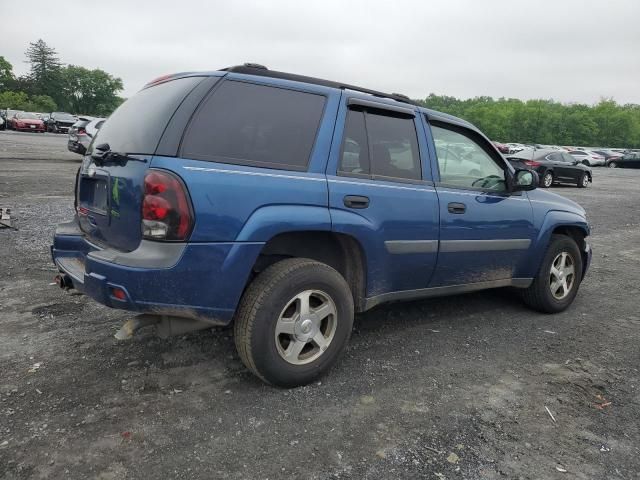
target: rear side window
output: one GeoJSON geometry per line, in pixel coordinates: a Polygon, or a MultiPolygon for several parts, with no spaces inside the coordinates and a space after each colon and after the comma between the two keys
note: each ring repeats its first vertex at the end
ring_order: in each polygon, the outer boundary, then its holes
{"type": "Polygon", "coordinates": [[[271,168],[306,170],[324,109],[325,96],[273,87],[228,80],[221,84],[196,113],[182,141],[182,157],[271,168]]]}
{"type": "Polygon", "coordinates": [[[365,176],[370,178],[417,180],[421,180],[421,170],[417,139],[413,118],[389,114],[370,111],[351,110],[348,111],[338,173],[342,175],[365,176]]]}
{"type": "Polygon", "coordinates": [[[102,126],[92,145],[107,143],[112,151],[136,154],[154,154],[161,136],[170,119],[184,98],[204,78],[200,77],[184,77],[178,79],[162,83],[142,90],[118,107],[102,126]]]}

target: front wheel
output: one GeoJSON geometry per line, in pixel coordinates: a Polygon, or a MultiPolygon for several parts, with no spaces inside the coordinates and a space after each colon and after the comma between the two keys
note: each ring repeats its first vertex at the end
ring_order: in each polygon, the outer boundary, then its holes
{"type": "Polygon", "coordinates": [[[586,188],[589,186],[589,182],[590,182],[589,176],[587,173],[583,173],[579,180],[578,179],[577,186],[580,188],[586,188]]]}
{"type": "Polygon", "coordinates": [[[583,267],[581,253],[575,241],[569,236],[553,234],[551,240],[539,271],[532,284],[523,291],[523,300],[530,307],[544,313],[557,313],[565,310],[574,300],[581,282],[583,267]]]}
{"type": "Polygon", "coordinates": [[[354,303],[349,287],[344,278],[334,269],[325,264],[308,259],[295,258],[281,261],[270,266],[257,276],[249,286],[243,296],[235,319],[234,334],[237,351],[246,367],[267,383],[284,387],[293,387],[308,384],[327,372],[338,360],[346,345],[351,334],[354,312],[354,303]]]}

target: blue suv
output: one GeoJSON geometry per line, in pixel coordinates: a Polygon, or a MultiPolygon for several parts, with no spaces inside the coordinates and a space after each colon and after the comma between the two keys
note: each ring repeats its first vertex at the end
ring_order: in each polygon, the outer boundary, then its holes
{"type": "Polygon", "coordinates": [[[574,202],[537,188],[536,172],[513,169],[480,131],[466,121],[418,106],[405,96],[378,92],[326,80],[273,71],[259,65],[247,64],[214,72],[177,74],[154,80],[113,112],[89,147],[76,179],[76,214],[73,221],[58,226],[51,249],[61,287],[77,289],[106,306],[142,313],[125,324],[119,335],[124,338],[141,326],[156,322],[159,333],[166,335],[233,323],[237,349],[244,364],[264,381],[281,386],[298,386],[312,381],[335,364],[350,338],[354,315],[386,302],[448,295],[499,287],[518,287],[526,304],[543,313],[563,312],[573,301],[590,262],[589,227],[584,210],[574,202]]]}

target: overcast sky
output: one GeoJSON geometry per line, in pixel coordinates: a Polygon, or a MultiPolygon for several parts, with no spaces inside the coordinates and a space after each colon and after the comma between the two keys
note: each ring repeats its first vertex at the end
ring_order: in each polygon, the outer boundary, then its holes
{"type": "Polygon", "coordinates": [[[385,91],[401,92],[418,99],[433,93],[467,98],[481,95],[522,98],[552,98],[559,101],[594,103],[602,97],[612,97],[620,103],[640,103],[640,0],[518,0],[312,1],[205,1],[179,0],[80,2],[12,2],[0,0],[1,33],[0,54],[12,63],[17,74],[25,73],[24,52],[30,42],[41,38],[57,50],[64,63],[102,69],[124,80],[124,96],[130,96],[149,80],[166,73],[195,70],[210,70],[247,62],[257,62],[274,69],[331,79],[385,91]]]}

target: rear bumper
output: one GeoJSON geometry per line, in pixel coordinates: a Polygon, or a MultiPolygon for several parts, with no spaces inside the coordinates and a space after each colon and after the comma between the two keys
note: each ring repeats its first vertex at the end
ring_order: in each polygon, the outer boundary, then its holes
{"type": "Polygon", "coordinates": [[[207,321],[214,325],[225,325],[230,323],[254,262],[264,244],[253,242],[203,243],[194,244],[142,241],[139,247],[132,252],[125,253],[109,249],[102,249],[86,241],[75,220],[58,226],[51,249],[53,261],[61,272],[71,278],[74,288],[106,306],[143,313],[175,316],[207,321]],[[116,298],[113,293],[115,288],[125,292],[124,299],[116,298]]]}
{"type": "Polygon", "coordinates": [[[27,127],[14,127],[14,130],[19,131],[25,131],[37,132],[42,133],[40,132],[45,132],[45,128],[43,127],[37,127],[33,128],[27,127]]]}

